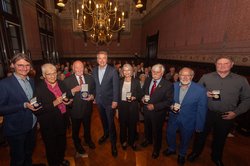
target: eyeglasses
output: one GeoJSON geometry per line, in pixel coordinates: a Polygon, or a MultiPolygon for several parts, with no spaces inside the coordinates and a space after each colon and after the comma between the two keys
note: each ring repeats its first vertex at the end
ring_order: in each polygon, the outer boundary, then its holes
{"type": "Polygon", "coordinates": [[[58,74],[55,72],[53,73],[46,73],[45,75],[50,77],[55,76],[58,74]]]}
{"type": "Polygon", "coordinates": [[[16,66],[19,68],[30,68],[32,66],[29,64],[26,65],[22,64],[17,64],[16,66]]]}

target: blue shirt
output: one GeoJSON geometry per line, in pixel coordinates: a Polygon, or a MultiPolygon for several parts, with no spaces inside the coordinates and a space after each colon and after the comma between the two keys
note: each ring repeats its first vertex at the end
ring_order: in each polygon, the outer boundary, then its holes
{"type": "Polygon", "coordinates": [[[98,73],[99,83],[101,84],[102,81],[107,67],[107,63],[105,66],[105,67],[102,68],[98,67],[98,73]]]}
{"type": "MultiPolygon", "coordinates": [[[[24,91],[28,99],[28,101],[29,99],[30,101],[33,96],[33,90],[30,84],[29,79],[30,79],[27,75],[26,79],[23,79],[19,76],[14,73],[14,75],[17,79],[19,83],[24,91]]],[[[34,127],[37,120],[36,116],[32,113],[33,117],[33,121],[32,128],[34,127]]]]}

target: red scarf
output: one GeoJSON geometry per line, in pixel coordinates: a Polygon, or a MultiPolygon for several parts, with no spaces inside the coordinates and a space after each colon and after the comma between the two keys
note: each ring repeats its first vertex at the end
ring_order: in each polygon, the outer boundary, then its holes
{"type": "MultiPolygon", "coordinates": [[[[53,88],[45,79],[45,83],[46,83],[49,90],[53,93],[56,98],[60,97],[61,95],[62,97],[62,93],[58,85],[58,83],[56,83],[56,84],[53,88]]],[[[62,114],[66,113],[66,106],[62,103],[58,105],[58,107],[62,114]]]]}

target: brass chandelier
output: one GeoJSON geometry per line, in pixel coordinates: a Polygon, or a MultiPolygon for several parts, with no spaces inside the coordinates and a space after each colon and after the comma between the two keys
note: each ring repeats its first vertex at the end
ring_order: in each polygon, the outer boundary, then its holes
{"type": "Polygon", "coordinates": [[[91,42],[97,45],[106,45],[110,44],[113,40],[114,33],[118,33],[124,29],[125,27],[125,12],[120,9],[119,5],[118,0],[74,0],[74,18],[76,22],[77,20],[77,29],[81,30],[84,34],[85,40],[90,39],[91,42]]]}

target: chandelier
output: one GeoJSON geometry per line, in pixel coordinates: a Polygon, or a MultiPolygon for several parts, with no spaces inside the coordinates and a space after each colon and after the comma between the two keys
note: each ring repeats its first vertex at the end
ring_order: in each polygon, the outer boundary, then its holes
{"type": "Polygon", "coordinates": [[[138,8],[138,9],[143,7],[143,5],[141,1],[142,0],[138,0],[137,5],[136,3],[136,8],[138,8]]]}
{"type": "Polygon", "coordinates": [[[119,36],[121,30],[122,31],[125,27],[125,12],[121,11],[118,1],[119,0],[74,0],[74,19],[77,23],[77,29],[78,29],[84,33],[85,42],[88,39],[93,43],[97,45],[109,45],[113,40],[114,33],[118,33],[119,36]]]}

